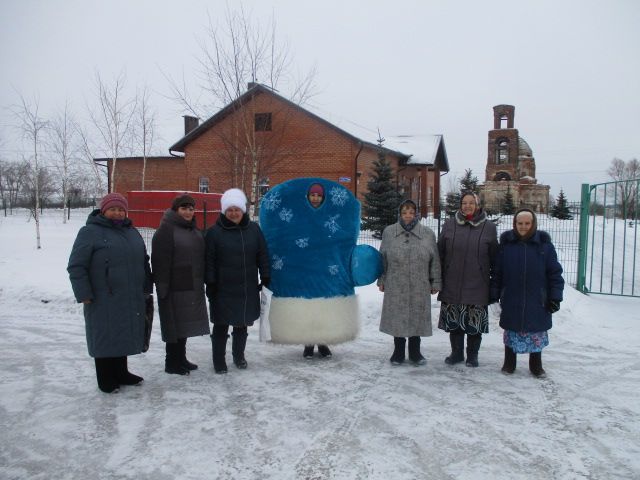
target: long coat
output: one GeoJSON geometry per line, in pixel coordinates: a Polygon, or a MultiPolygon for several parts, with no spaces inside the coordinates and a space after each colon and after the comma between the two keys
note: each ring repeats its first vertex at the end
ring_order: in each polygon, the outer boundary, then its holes
{"type": "Polygon", "coordinates": [[[117,226],[100,214],[100,210],[94,210],[89,216],[85,225],[80,230],[73,245],[67,268],[75,298],[79,303],[85,300],[92,300],[90,304],[84,304],[84,312],[87,342],[89,355],[97,358],[126,356],[143,352],[145,321],[145,295],[152,292],[151,273],[144,241],[129,219],[125,219],[121,226],[117,226]]]}
{"type": "Polygon", "coordinates": [[[196,227],[195,219],[188,222],[175,211],[170,209],[165,212],[161,223],[152,240],[152,253],[151,258],[158,299],[162,338],[165,342],[175,343],[177,339],[209,334],[209,326],[204,287],[205,259],[205,248],[203,235],[196,227]]]}
{"type": "Polygon", "coordinates": [[[549,234],[543,231],[538,231],[526,241],[521,241],[514,231],[510,230],[500,236],[500,245],[495,265],[495,273],[492,278],[491,294],[493,298],[499,299],[502,307],[500,325],[503,329],[519,332],[539,332],[549,330],[552,326],[552,315],[547,309],[547,300],[562,301],[563,295],[564,281],[562,277],[562,268],[557,259],[557,255],[549,234]]]}
{"type": "Polygon", "coordinates": [[[442,270],[442,288],[437,299],[448,304],[458,304],[483,306],[489,304],[490,276],[491,270],[498,247],[495,223],[487,220],[486,214],[480,210],[471,221],[467,221],[458,210],[454,218],[447,219],[444,224],[438,240],[438,247],[442,270]]]}
{"type": "Polygon", "coordinates": [[[270,278],[269,258],[265,239],[259,226],[245,214],[240,224],[235,224],[221,214],[215,225],[207,231],[205,238],[206,250],[206,271],[205,276],[210,305],[211,320],[215,325],[250,326],[260,316],[260,305],[258,272],[262,278],[270,278]]]}
{"type": "Polygon", "coordinates": [[[431,229],[419,223],[408,233],[399,223],[384,228],[380,249],[383,259],[384,271],[377,283],[384,287],[384,295],[380,327],[380,331],[397,337],[420,336],[432,336],[431,313],[431,301],[430,290],[441,288],[441,274],[439,257],[437,249],[435,235],[431,229]]]}

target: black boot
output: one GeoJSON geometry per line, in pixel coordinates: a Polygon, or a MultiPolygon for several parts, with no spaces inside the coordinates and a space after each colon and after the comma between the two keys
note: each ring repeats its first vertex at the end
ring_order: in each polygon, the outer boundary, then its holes
{"type": "Polygon", "coordinates": [[[476,334],[474,335],[467,335],[467,348],[466,350],[467,356],[466,367],[479,367],[478,358],[478,354],[482,338],[481,334],[476,334]]]}
{"type": "Polygon", "coordinates": [[[449,365],[453,365],[465,361],[464,352],[464,332],[460,330],[450,331],[450,341],[452,353],[449,356],[445,358],[445,362],[449,365]]]}
{"type": "Polygon", "coordinates": [[[139,385],[144,379],[137,375],[133,374],[128,371],[128,367],[127,356],[113,358],[114,359],[116,371],[116,379],[120,385],[139,385]]]}
{"type": "Polygon", "coordinates": [[[546,373],[542,366],[541,357],[541,352],[530,353],[529,360],[529,368],[531,372],[535,377],[540,378],[544,378],[546,375],[546,373]]]}
{"type": "Polygon", "coordinates": [[[181,348],[178,342],[173,343],[171,342],[166,342],[165,372],[169,374],[189,375],[189,370],[181,364],[181,348]]]}
{"type": "Polygon", "coordinates": [[[409,337],[408,344],[408,352],[409,360],[415,365],[422,365],[426,364],[426,360],[421,353],[420,348],[421,338],[418,336],[409,337]]]}
{"type": "Polygon", "coordinates": [[[303,353],[303,357],[306,359],[312,359],[314,355],[314,345],[305,345],[303,353]]]}
{"type": "Polygon", "coordinates": [[[248,336],[246,327],[234,327],[232,334],[233,337],[232,342],[232,351],[233,361],[237,368],[242,369],[246,369],[248,365],[244,356],[244,353],[246,345],[246,340],[248,336]]]}
{"type": "Polygon", "coordinates": [[[327,345],[319,344],[318,347],[318,351],[319,355],[323,358],[330,358],[332,357],[332,353],[331,351],[327,345]]]}
{"type": "Polygon", "coordinates": [[[505,350],[504,363],[501,371],[505,374],[509,375],[514,373],[516,368],[516,363],[517,357],[515,352],[509,347],[505,345],[505,350]]]}
{"type": "Polygon", "coordinates": [[[391,365],[400,365],[404,363],[405,358],[405,354],[406,338],[404,337],[394,337],[394,351],[390,359],[391,365]]]}
{"type": "Polygon", "coordinates": [[[97,381],[100,390],[106,393],[117,393],[119,389],[119,385],[117,378],[115,366],[113,358],[107,357],[109,358],[95,358],[96,373],[97,381]]]}
{"type": "Polygon", "coordinates": [[[186,357],[186,346],[187,338],[180,338],[177,342],[179,346],[180,359],[181,365],[185,368],[190,371],[196,370],[198,367],[197,365],[188,361],[186,357]]]}
{"type": "Polygon", "coordinates": [[[226,355],[226,346],[228,335],[228,325],[214,325],[213,332],[211,336],[212,342],[213,365],[216,374],[226,374],[228,371],[225,357],[226,355]]]}

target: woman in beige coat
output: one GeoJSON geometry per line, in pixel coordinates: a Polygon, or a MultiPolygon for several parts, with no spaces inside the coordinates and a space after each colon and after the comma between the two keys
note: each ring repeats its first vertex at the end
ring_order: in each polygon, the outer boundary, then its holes
{"type": "Polygon", "coordinates": [[[384,294],[380,331],[393,336],[395,348],[390,360],[393,365],[401,365],[405,359],[406,336],[408,338],[409,359],[415,366],[427,363],[420,351],[420,336],[432,336],[431,313],[431,294],[437,293],[441,287],[440,261],[434,232],[429,228],[419,223],[416,204],[410,200],[406,200],[399,206],[399,221],[384,229],[380,249],[383,259],[384,271],[378,281],[378,287],[384,294]]]}

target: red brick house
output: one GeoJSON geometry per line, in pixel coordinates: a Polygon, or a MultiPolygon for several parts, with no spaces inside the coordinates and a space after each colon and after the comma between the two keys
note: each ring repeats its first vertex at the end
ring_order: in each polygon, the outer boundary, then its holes
{"type": "MultiPolygon", "coordinates": [[[[380,148],[376,142],[377,134],[369,131],[353,133],[325,120],[318,115],[288,100],[262,85],[250,83],[248,91],[200,125],[195,117],[185,117],[185,136],[169,148],[171,156],[148,158],[145,179],[145,190],[179,190],[221,192],[231,187],[242,188],[252,201],[258,200],[267,188],[289,179],[306,176],[322,177],[339,182],[348,188],[362,201],[373,163],[381,149],[394,169],[398,190],[418,204],[423,215],[439,210],[440,172],[448,172],[449,166],[442,135],[402,136],[387,138],[380,148]]],[[[117,158],[115,177],[115,190],[124,193],[141,188],[142,157],[117,158]]],[[[107,163],[109,178],[112,166],[111,159],[95,159],[107,163]]]]}

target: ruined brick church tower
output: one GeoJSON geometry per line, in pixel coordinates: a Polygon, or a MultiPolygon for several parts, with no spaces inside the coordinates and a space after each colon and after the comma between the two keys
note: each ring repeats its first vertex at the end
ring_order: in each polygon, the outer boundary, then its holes
{"type": "Polygon", "coordinates": [[[547,212],[549,205],[549,185],[538,185],[535,175],[535,161],[531,149],[525,140],[519,136],[519,132],[514,126],[514,117],[515,107],[511,105],[498,105],[493,107],[494,113],[494,128],[488,132],[488,154],[487,158],[485,184],[480,186],[480,195],[482,203],[490,210],[499,211],[508,191],[512,194],[515,207],[526,207],[538,212],[547,212]]]}

